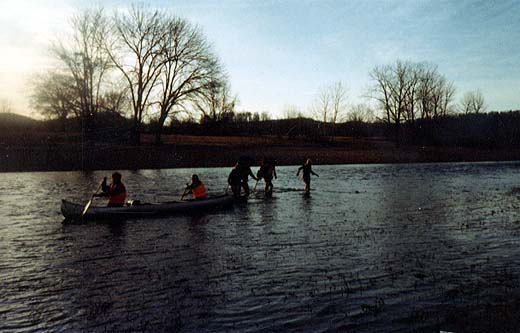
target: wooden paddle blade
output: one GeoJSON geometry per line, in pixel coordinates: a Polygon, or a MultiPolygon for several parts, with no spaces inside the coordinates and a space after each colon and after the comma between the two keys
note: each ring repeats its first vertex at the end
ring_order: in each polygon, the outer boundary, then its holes
{"type": "Polygon", "coordinates": [[[85,215],[89,208],[92,203],[92,199],[88,201],[83,210],[81,216],[83,217],[85,215]]]}

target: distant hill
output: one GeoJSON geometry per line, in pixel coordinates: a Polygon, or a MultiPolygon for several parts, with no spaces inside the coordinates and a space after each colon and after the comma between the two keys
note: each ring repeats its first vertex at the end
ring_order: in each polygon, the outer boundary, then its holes
{"type": "Polygon", "coordinates": [[[0,113],[0,129],[5,130],[11,130],[30,129],[34,129],[41,126],[42,122],[29,117],[13,113],[0,113]]]}

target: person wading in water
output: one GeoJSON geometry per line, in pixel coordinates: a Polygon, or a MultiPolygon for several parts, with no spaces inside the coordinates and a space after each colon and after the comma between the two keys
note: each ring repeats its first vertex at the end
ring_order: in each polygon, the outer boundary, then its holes
{"type": "Polygon", "coordinates": [[[300,171],[303,171],[303,177],[302,177],[305,184],[305,194],[310,194],[310,192],[311,174],[316,176],[319,177],[319,175],[315,173],[312,169],[312,161],[308,158],[305,163],[305,164],[298,168],[297,176],[299,176],[300,171]]]}
{"type": "Polygon", "coordinates": [[[253,173],[250,167],[251,164],[249,160],[248,160],[244,158],[238,162],[238,168],[241,178],[241,185],[244,190],[244,195],[249,195],[250,189],[249,191],[248,180],[249,176],[251,176],[254,180],[258,181],[258,179],[253,173]]]}
{"type": "Polygon", "coordinates": [[[258,179],[262,179],[263,178],[265,182],[265,194],[267,195],[271,195],[273,191],[273,185],[272,181],[273,177],[277,180],[277,176],[275,166],[275,161],[271,159],[267,159],[266,158],[262,159],[260,168],[257,173],[257,177],[258,179]]]}
{"type": "Polygon", "coordinates": [[[240,164],[236,163],[229,175],[228,178],[228,184],[231,188],[233,195],[236,199],[240,197],[242,178],[240,174],[239,165],[240,164]]]}

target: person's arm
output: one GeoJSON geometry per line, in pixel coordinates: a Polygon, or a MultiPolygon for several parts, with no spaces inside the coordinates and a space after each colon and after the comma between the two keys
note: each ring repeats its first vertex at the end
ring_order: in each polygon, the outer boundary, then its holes
{"type": "Polygon", "coordinates": [[[104,177],[102,182],[101,187],[102,192],[108,192],[109,190],[109,186],[108,188],[106,181],[108,180],[106,179],[108,178],[104,177]]]}
{"type": "Polygon", "coordinates": [[[320,176],[316,173],[311,169],[310,168],[310,172],[314,175],[318,177],[320,176]]]}
{"type": "Polygon", "coordinates": [[[110,196],[115,195],[116,195],[127,192],[124,186],[125,185],[119,184],[116,186],[115,186],[111,191],[109,187],[107,194],[108,193],[110,196]]]}
{"type": "Polygon", "coordinates": [[[299,176],[300,171],[305,167],[302,166],[300,167],[299,167],[297,172],[297,176],[299,176]]]}
{"type": "Polygon", "coordinates": [[[256,177],[253,173],[251,169],[249,167],[249,174],[253,179],[258,181],[260,179],[256,177]]]}
{"type": "Polygon", "coordinates": [[[273,174],[275,178],[276,179],[277,179],[277,175],[276,170],[274,165],[273,167],[273,174]]]}
{"type": "Polygon", "coordinates": [[[102,188],[103,192],[96,195],[94,196],[101,197],[108,197],[118,195],[122,193],[125,193],[126,191],[125,187],[121,184],[120,184],[112,189],[108,186],[105,183],[105,187],[102,186],[102,188]]]}
{"type": "Polygon", "coordinates": [[[109,192],[110,188],[107,186],[106,182],[107,178],[105,176],[101,184],[101,193],[98,193],[94,194],[94,197],[107,197],[110,195],[109,192]]]}

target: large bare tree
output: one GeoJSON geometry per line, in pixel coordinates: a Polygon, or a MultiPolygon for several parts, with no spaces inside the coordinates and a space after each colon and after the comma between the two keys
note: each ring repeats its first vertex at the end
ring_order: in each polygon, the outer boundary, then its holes
{"type": "Polygon", "coordinates": [[[77,98],[77,115],[82,124],[84,124],[83,128],[88,130],[95,116],[100,110],[100,104],[105,76],[111,67],[111,61],[104,47],[104,41],[109,35],[109,28],[108,21],[102,9],[90,9],[73,16],[71,20],[72,34],[55,42],[52,48],[52,52],[59,61],[60,73],[56,72],[48,74],[52,77],[55,77],[73,91],[77,98]]]}
{"type": "Polygon", "coordinates": [[[225,79],[220,82],[216,82],[208,87],[205,93],[201,96],[192,100],[195,110],[199,112],[201,116],[201,120],[214,123],[220,120],[227,118],[227,115],[234,113],[238,100],[236,96],[231,96],[229,84],[228,84],[225,79]]]}
{"type": "Polygon", "coordinates": [[[416,86],[418,81],[416,67],[411,63],[397,60],[394,64],[377,67],[371,72],[370,76],[375,83],[372,92],[372,96],[380,105],[384,111],[386,122],[395,126],[396,139],[399,140],[400,129],[404,119],[413,120],[412,116],[415,112],[409,106],[414,105],[412,101],[417,87],[416,86]]]}
{"type": "MultiPolygon", "coordinates": [[[[163,16],[161,20],[164,34],[158,43],[159,63],[159,96],[158,100],[159,112],[158,125],[156,135],[156,143],[160,143],[163,125],[168,117],[179,110],[184,110],[184,105],[191,101],[196,101],[200,99],[205,99],[218,104],[217,96],[227,98],[226,94],[219,94],[218,90],[224,88],[225,80],[221,74],[221,69],[218,59],[213,53],[209,44],[199,29],[180,17],[163,16]]],[[[212,105],[213,112],[217,111],[218,105],[212,105]]],[[[229,103],[225,102],[224,108],[230,107],[229,103]]]]}
{"type": "Polygon", "coordinates": [[[105,43],[105,48],[114,64],[123,76],[127,83],[133,114],[133,140],[135,144],[140,144],[140,133],[146,109],[151,102],[151,96],[158,83],[159,77],[163,68],[163,62],[161,45],[169,31],[164,24],[164,14],[157,10],[151,11],[143,7],[134,5],[127,11],[120,12],[115,15],[113,29],[114,40],[105,43]]]}
{"type": "Polygon", "coordinates": [[[395,128],[396,139],[399,140],[400,128],[403,123],[413,123],[418,116],[425,119],[431,119],[446,115],[450,107],[455,90],[454,85],[437,72],[437,67],[430,64],[405,62],[398,60],[393,64],[374,68],[370,75],[374,83],[371,96],[377,101],[384,112],[386,122],[395,128]]]}
{"type": "Polygon", "coordinates": [[[426,119],[433,119],[447,115],[454,97],[455,89],[452,82],[448,82],[446,78],[437,71],[437,66],[423,63],[419,65],[419,85],[417,97],[421,118],[426,119]]]}

